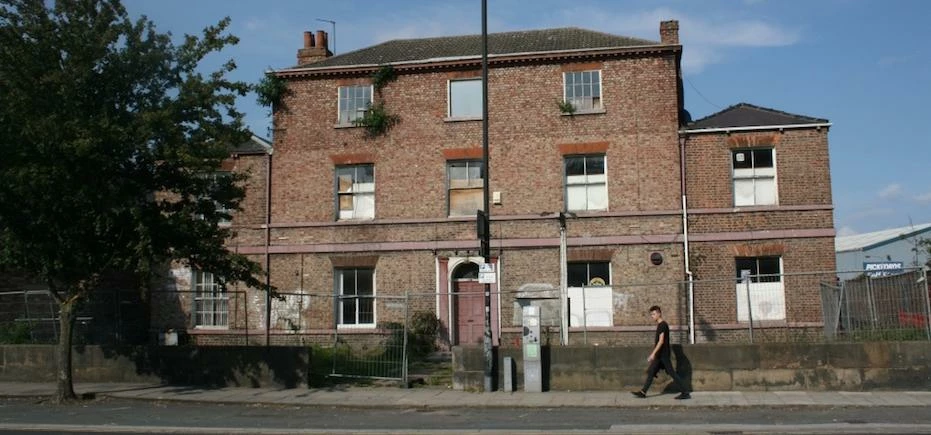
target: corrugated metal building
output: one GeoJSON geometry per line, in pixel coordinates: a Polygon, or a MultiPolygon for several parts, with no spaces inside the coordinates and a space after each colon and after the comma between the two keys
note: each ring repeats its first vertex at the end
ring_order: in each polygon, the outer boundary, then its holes
{"type": "Polygon", "coordinates": [[[868,270],[879,276],[885,272],[905,268],[922,266],[928,263],[929,259],[928,251],[918,244],[923,239],[931,239],[931,223],[889,229],[868,233],[836,237],[835,242],[836,259],[838,271],[851,271],[868,270]]]}

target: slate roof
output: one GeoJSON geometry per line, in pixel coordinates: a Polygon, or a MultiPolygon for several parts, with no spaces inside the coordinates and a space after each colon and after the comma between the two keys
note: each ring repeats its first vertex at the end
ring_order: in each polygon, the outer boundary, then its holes
{"type": "Polygon", "coordinates": [[[893,242],[899,240],[909,238],[927,231],[931,230],[931,223],[888,229],[874,232],[845,236],[835,237],[835,252],[841,252],[863,250],[893,242]]]}
{"type": "Polygon", "coordinates": [[[249,140],[232,148],[230,152],[233,154],[270,154],[272,149],[272,144],[268,141],[253,134],[249,140]]]}
{"type": "MultiPolygon", "coordinates": [[[[481,56],[482,48],[480,34],[472,35],[393,40],[328,58],[324,60],[294,67],[322,68],[327,67],[365,65],[378,65],[401,62],[410,62],[481,56]]],[[[660,42],[636,38],[620,36],[573,27],[496,33],[488,33],[488,50],[489,56],[495,55],[622,47],[657,46],[660,42]]]]}
{"type": "Polygon", "coordinates": [[[789,113],[745,103],[739,103],[716,113],[692,122],[686,126],[686,130],[712,129],[723,128],[801,125],[812,124],[828,124],[828,120],[789,113]]]}

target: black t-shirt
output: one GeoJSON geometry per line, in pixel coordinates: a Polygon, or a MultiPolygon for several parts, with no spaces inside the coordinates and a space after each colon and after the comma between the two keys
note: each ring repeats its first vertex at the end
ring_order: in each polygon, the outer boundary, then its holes
{"type": "Polygon", "coordinates": [[[658,323],[655,335],[654,345],[659,342],[660,336],[663,335],[663,343],[656,358],[666,358],[670,357],[671,353],[670,349],[670,338],[669,340],[670,331],[668,323],[666,321],[662,321],[658,323]]]}

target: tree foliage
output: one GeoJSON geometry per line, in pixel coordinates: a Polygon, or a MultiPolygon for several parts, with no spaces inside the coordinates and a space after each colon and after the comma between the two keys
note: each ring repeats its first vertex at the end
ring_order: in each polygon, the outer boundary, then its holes
{"type": "Polygon", "coordinates": [[[0,0],[0,241],[0,267],[22,271],[46,282],[61,311],[61,342],[59,346],[58,399],[73,399],[70,360],[71,330],[77,305],[96,289],[101,277],[113,271],[132,271],[147,277],[155,266],[175,259],[215,274],[224,282],[240,281],[259,288],[260,266],[225,249],[224,241],[232,234],[217,221],[230,218],[226,210],[236,210],[243,195],[240,176],[210,177],[229,154],[229,146],[249,139],[234,101],[248,92],[251,86],[226,78],[236,66],[231,60],[206,75],[198,68],[204,57],[238,41],[226,32],[228,18],[206,28],[200,36],[187,35],[177,44],[145,17],[132,20],[118,0],[0,0]]]}
{"type": "Polygon", "coordinates": [[[923,250],[927,256],[928,260],[924,266],[931,267],[931,239],[923,238],[918,241],[917,250],[923,250]]]}

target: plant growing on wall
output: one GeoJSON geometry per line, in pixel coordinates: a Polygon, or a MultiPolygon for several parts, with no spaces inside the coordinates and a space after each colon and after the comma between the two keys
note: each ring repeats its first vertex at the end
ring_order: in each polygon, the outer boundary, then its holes
{"type": "Polygon", "coordinates": [[[370,138],[374,138],[384,134],[400,121],[400,117],[387,111],[384,104],[382,94],[382,89],[389,83],[396,79],[396,73],[390,65],[385,65],[378,69],[372,76],[372,83],[378,101],[369,106],[363,117],[353,121],[354,125],[364,127],[366,132],[366,136],[370,138]]]}
{"type": "Polygon", "coordinates": [[[390,128],[397,124],[400,120],[398,116],[389,113],[382,102],[377,102],[369,107],[362,118],[357,119],[353,122],[358,126],[364,127],[366,132],[367,137],[372,138],[385,134],[390,128]]]}
{"type": "Polygon", "coordinates": [[[270,72],[265,74],[261,80],[253,87],[257,95],[257,101],[260,105],[271,108],[273,111],[280,107],[284,97],[288,95],[290,91],[287,87],[286,81],[270,72]]]}
{"type": "Polygon", "coordinates": [[[561,113],[565,114],[572,115],[576,112],[576,108],[570,101],[557,100],[557,104],[561,113]]]}
{"type": "Polygon", "coordinates": [[[372,76],[373,87],[380,98],[382,89],[389,83],[394,81],[397,77],[393,67],[389,65],[384,65],[375,72],[372,76]]]}

